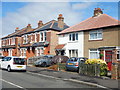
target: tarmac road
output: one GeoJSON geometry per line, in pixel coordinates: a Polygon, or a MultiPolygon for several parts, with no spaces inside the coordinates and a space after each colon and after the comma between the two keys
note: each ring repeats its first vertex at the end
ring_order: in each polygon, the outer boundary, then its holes
{"type": "Polygon", "coordinates": [[[72,82],[62,80],[58,79],[43,77],[42,76],[40,77],[41,76],[32,75],[28,73],[24,72],[7,72],[6,70],[0,70],[1,71],[2,71],[2,78],[0,78],[0,81],[2,81],[2,86],[3,90],[5,88],[19,88],[24,89],[39,88],[89,88],[89,90],[93,88],[94,88],[94,87],[82,84],[80,84],[72,82]]]}

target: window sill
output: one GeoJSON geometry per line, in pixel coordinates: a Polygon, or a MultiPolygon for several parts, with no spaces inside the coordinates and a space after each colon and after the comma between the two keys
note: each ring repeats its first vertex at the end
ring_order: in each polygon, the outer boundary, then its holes
{"type": "Polygon", "coordinates": [[[103,39],[94,39],[96,40],[91,39],[93,40],[88,40],[89,42],[92,41],[103,41],[103,39]]]}
{"type": "Polygon", "coordinates": [[[68,41],[68,43],[77,43],[79,41],[68,41]]]}

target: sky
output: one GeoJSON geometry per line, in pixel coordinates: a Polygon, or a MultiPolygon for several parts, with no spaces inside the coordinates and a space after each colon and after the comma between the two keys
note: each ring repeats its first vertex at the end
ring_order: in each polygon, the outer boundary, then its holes
{"type": "Polygon", "coordinates": [[[0,14],[0,26],[2,27],[0,31],[1,31],[1,35],[0,36],[5,36],[9,34],[14,32],[16,27],[20,27],[18,28],[21,29],[25,27],[29,24],[34,28],[38,27],[37,26],[38,21],[41,20],[45,23],[52,20],[57,20],[59,14],[63,14],[64,20],[65,23],[70,26],[77,24],[86,19],[93,16],[94,7],[95,8],[99,7],[99,8],[103,9],[103,13],[107,14],[111,16],[116,19],[118,19],[118,2],[90,2],[86,0],[86,2],[74,1],[76,2],[71,1],[61,2],[56,2],[53,0],[50,2],[39,2],[34,0],[34,2],[27,0],[29,2],[23,2],[25,1],[17,0],[20,2],[16,2],[13,0],[10,2],[6,1],[2,1],[0,4],[0,10],[2,14],[0,14]]]}

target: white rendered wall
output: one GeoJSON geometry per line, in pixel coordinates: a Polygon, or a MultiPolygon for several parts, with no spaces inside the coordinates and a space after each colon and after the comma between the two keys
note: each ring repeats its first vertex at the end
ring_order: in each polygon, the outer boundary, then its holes
{"type": "Polygon", "coordinates": [[[84,32],[78,32],[78,41],[69,41],[69,34],[59,35],[59,41],[58,39],[59,44],[66,44],[64,48],[65,50],[66,55],[65,53],[65,55],[69,57],[69,50],[72,49],[78,49],[78,57],[84,57],[84,32]]]}

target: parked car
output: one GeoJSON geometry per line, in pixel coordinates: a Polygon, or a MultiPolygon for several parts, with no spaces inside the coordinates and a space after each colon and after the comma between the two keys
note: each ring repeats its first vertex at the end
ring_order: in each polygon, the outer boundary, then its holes
{"type": "Polygon", "coordinates": [[[69,58],[67,56],[57,55],[53,57],[52,60],[53,64],[57,64],[58,62],[65,63],[66,63],[69,58]]]}
{"type": "Polygon", "coordinates": [[[10,56],[3,58],[1,65],[2,70],[3,69],[7,69],[8,73],[9,72],[12,70],[21,70],[26,71],[26,67],[25,60],[24,58],[20,58],[15,56],[10,56]]]}
{"type": "Polygon", "coordinates": [[[66,70],[78,71],[79,69],[79,63],[84,63],[88,58],[83,57],[75,58],[77,57],[72,57],[69,59],[68,60],[66,63],[66,70]]]}
{"type": "Polygon", "coordinates": [[[35,66],[43,66],[44,67],[52,65],[52,58],[55,56],[51,55],[45,55],[43,58],[39,59],[36,61],[34,63],[35,66]]]}
{"type": "Polygon", "coordinates": [[[0,56],[0,68],[1,66],[2,61],[5,56],[0,56]]]}

